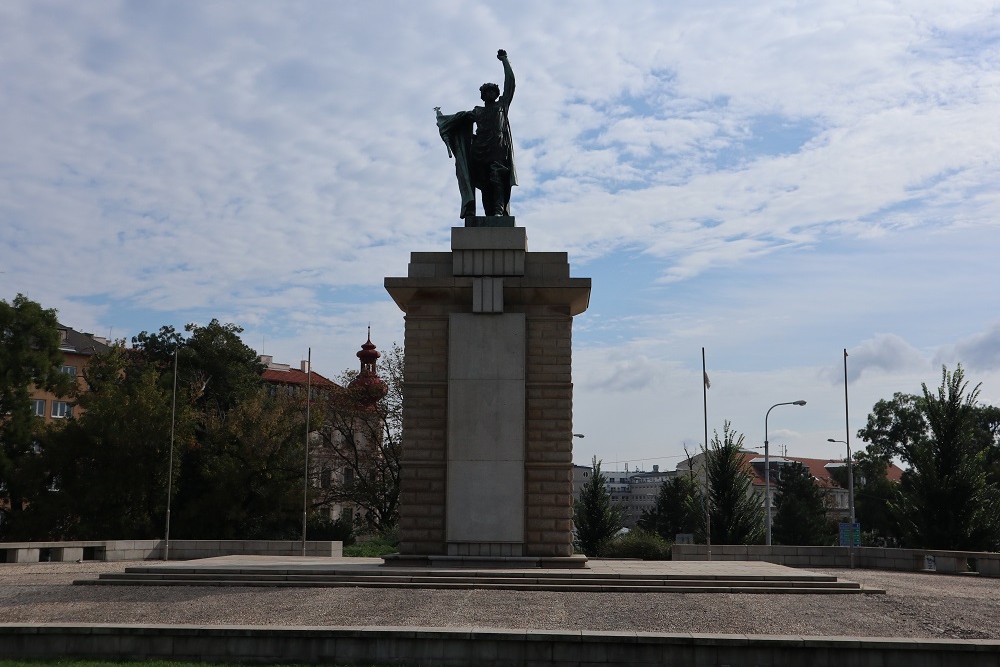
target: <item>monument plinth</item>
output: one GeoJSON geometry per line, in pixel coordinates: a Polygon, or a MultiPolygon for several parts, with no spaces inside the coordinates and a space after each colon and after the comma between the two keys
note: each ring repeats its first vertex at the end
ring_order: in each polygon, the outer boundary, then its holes
{"type": "Polygon", "coordinates": [[[527,234],[510,216],[491,216],[486,225],[467,218],[467,227],[452,229],[451,252],[413,252],[405,278],[385,278],[385,287],[405,315],[404,411],[400,511],[400,561],[437,557],[474,562],[489,560],[550,565],[582,565],[585,559],[572,556],[572,406],[571,351],[572,318],[588,308],[591,279],[570,277],[566,253],[528,253],[527,234]]]}

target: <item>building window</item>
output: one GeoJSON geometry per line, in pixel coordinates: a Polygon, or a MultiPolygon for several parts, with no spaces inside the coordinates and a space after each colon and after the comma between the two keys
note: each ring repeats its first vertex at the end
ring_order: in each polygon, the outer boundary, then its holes
{"type": "Polygon", "coordinates": [[[52,411],[51,416],[54,418],[67,418],[72,417],[72,407],[70,403],[63,401],[53,401],[52,406],[52,411]]]}
{"type": "Polygon", "coordinates": [[[45,407],[46,401],[43,399],[32,399],[32,409],[35,416],[41,417],[45,417],[45,407]]]}
{"type": "Polygon", "coordinates": [[[321,472],[321,488],[326,489],[331,488],[332,482],[332,471],[328,466],[324,466],[321,472]]]}
{"type": "Polygon", "coordinates": [[[75,378],[77,374],[77,367],[69,365],[64,365],[60,367],[60,372],[75,378]]]}

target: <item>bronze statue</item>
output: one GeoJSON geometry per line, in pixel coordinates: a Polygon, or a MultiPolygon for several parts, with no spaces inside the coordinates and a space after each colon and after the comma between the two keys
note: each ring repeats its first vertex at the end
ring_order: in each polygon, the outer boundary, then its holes
{"type": "Polygon", "coordinates": [[[476,216],[475,190],[480,189],[485,216],[509,216],[509,203],[512,186],[517,185],[513,156],[513,144],[508,117],[508,112],[515,88],[514,76],[505,51],[501,49],[496,53],[504,68],[504,86],[502,94],[497,83],[487,83],[480,87],[481,97],[485,106],[476,106],[472,111],[463,111],[450,115],[442,115],[439,107],[435,107],[440,135],[448,147],[449,157],[454,156],[459,187],[462,200],[460,217],[464,219],[476,216]]]}

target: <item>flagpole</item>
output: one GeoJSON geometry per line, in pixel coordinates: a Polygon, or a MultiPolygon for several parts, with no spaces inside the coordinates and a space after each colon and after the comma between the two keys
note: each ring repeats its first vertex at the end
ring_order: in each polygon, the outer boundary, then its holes
{"type": "Polygon", "coordinates": [[[708,499],[709,493],[708,466],[708,430],[707,407],[707,390],[710,385],[707,374],[705,355],[705,348],[701,347],[703,371],[703,403],[704,425],[704,442],[705,454],[703,464],[705,468],[705,477],[706,483],[705,492],[703,496],[706,524],[706,536],[707,558],[710,562],[712,558],[711,549],[711,518],[708,499]]]}
{"type": "Polygon", "coordinates": [[[848,459],[849,513],[850,529],[849,533],[850,537],[849,544],[849,565],[852,570],[854,567],[854,536],[855,512],[854,489],[853,462],[850,447],[850,432],[849,411],[848,388],[848,374],[847,363],[848,353],[845,347],[843,353],[844,368],[845,410],[845,442],[847,447],[848,459]]]}

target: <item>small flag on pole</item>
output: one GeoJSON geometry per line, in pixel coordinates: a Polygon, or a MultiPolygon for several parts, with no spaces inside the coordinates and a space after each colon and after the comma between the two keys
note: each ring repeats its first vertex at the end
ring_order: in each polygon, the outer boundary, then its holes
{"type": "Polygon", "coordinates": [[[707,372],[703,371],[704,386],[707,389],[711,387],[711,383],[708,374],[707,376],[707,372]]]}

